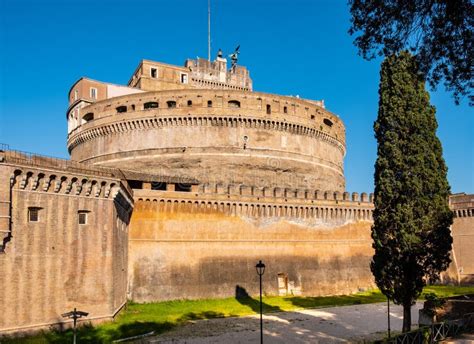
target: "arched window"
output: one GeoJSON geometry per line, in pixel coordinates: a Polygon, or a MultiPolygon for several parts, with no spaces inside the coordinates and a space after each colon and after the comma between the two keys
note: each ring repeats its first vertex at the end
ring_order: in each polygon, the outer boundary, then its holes
{"type": "Polygon", "coordinates": [[[284,106],[283,111],[286,115],[288,112],[287,106],[284,106]]]}
{"type": "Polygon", "coordinates": [[[331,127],[333,126],[333,122],[329,119],[328,118],[324,118],[323,123],[328,126],[331,127]]]}
{"type": "Polygon", "coordinates": [[[266,112],[267,114],[271,114],[271,106],[272,105],[268,104],[266,106],[266,112]]]}
{"type": "Polygon", "coordinates": [[[228,102],[228,106],[231,108],[240,108],[241,104],[240,105],[240,101],[236,100],[231,100],[229,101],[228,102]]]}
{"type": "Polygon", "coordinates": [[[168,108],[176,108],[176,101],[169,100],[171,101],[167,101],[167,104],[168,108]]]}
{"type": "Polygon", "coordinates": [[[190,107],[192,106],[192,100],[188,100],[187,102],[187,106],[190,107]]]}
{"type": "Polygon", "coordinates": [[[145,103],[144,104],[144,109],[147,109],[158,108],[159,106],[158,102],[147,102],[145,103]]]}
{"type": "Polygon", "coordinates": [[[212,102],[213,101],[209,100],[208,99],[207,104],[208,107],[212,107],[212,102]]]}
{"type": "Polygon", "coordinates": [[[123,113],[127,112],[127,107],[125,106],[120,106],[116,108],[117,113],[123,113]]]}

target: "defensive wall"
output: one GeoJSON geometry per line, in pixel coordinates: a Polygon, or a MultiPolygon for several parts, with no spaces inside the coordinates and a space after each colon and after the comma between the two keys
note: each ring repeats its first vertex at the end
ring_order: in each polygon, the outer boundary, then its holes
{"type": "MultiPolygon", "coordinates": [[[[70,161],[18,154],[10,151],[0,153],[0,221],[2,240],[0,259],[1,288],[0,303],[5,311],[0,314],[0,331],[4,333],[38,329],[65,322],[59,315],[75,307],[90,313],[88,320],[99,321],[112,318],[128,299],[140,302],[163,300],[234,296],[242,288],[252,295],[258,294],[258,283],[254,265],[261,258],[268,266],[264,276],[264,293],[271,295],[328,295],[349,293],[374,287],[369,265],[372,254],[370,231],[372,223],[373,195],[334,191],[225,184],[192,185],[187,192],[178,191],[178,181],[168,178],[165,190],[152,190],[152,177],[138,189],[130,189],[123,178],[128,172],[103,169],[70,161]],[[87,212],[87,223],[78,224],[78,214],[87,212]],[[30,209],[38,209],[37,221],[30,221],[30,209]]],[[[453,263],[445,277],[447,283],[472,282],[472,263],[470,246],[473,234],[473,195],[453,195],[450,201],[455,217],[453,228],[453,263]]]]}
{"type": "Polygon", "coordinates": [[[201,183],[236,183],[261,186],[304,187],[316,189],[329,189],[341,192],[345,190],[343,163],[345,152],[345,129],[341,120],[315,102],[300,99],[254,92],[197,89],[139,93],[98,101],[81,109],[79,115],[86,119],[68,134],[68,147],[72,159],[80,162],[103,166],[197,179],[201,183]]]}
{"type": "Polygon", "coordinates": [[[255,264],[261,258],[267,266],[264,277],[264,293],[274,295],[326,295],[350,293],[374,286],[369,264],[372,254],[370,230],[373,205],[366,194],[310,191],[306,190],[286,190],[233,185],[202,186],[194,192],[183,192],[148,190],[134,190],[135,207],[130,226],[129,282],[130,298],[139,302],[188,298],[233,297],[240,286],[253,296],[259,292],[255,264]]]}
{"type": "Polygon", "coordinates": [[[126,303],[128,246],[128,227],[133,204],[131,189],[118,178],[109,173],[63,160],[29,156],[21,153],[0,151],[0,291],[0,331],[4,333],[32,330],[69,322],[60,315],[75,308],[89,312],[88,321],[99,321],[112,318],[126,303]]]}
{"type": "Polygon", "coordinates": [[[450,206],[453,211],[454,216],[451,234],[453,238],[452,263],[445,277],[447,283],[474,283],[474,198],[473,194],[458,193],[460,194],[455,194],[450,197],[450,206]]]}

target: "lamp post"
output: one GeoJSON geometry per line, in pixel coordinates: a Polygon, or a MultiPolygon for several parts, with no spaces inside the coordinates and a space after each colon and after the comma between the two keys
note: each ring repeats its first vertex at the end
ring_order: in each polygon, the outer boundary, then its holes
{"type": "Polygon", "coordinates": [[[265,265],[261,260],[257,263],[256,268],[257,274],[259,275],[260,285],[260,343],[263,344],[263,324],[262,297],[262,277],[265,271],[265,265]]]}
{"type": "Polygon", "coordinates": [[[77,311],[77,310],[75,307],[74,310],[66,313],[62,314],[62,317],[67,318],[72,318],[73,320],[73,344],[76,344],[76,329],[77,319],[79,318],[86,317],[89,313],[81,311],[77,311]]]}
{"type": "Polygon", "coordinates": [[[391,338],[390,320],[390,303],[388,295],[387,297],[387,315],[388,331],[388,338],[391,338]]]}

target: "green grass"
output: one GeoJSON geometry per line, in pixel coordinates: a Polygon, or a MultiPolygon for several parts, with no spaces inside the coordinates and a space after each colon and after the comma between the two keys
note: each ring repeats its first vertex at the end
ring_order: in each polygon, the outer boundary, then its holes
{"type": "MultiPolygon", "coordinates": [[[[259,301],[255,298],[245,297],[240,299],[233,298],[217,299],[173,301],[141,304],[129,303],[114,322],[105,323],[94,327],[90,326],[82,327],[78,332],[79,342],[98,343],[108,343],[113,340],[142,334],[154,331],[159,334],[192,320],[234,316],[242,316],[259,313],[259,301]]],[[[283,297],[269,296],[263,298],[263,308],[265,313],[284,311],[293,311],[306,308],[312,308],[373,303],[386,301],[386,298],[377,290],[348,295],[319,297],[303,297],[295,296],[283,297]]],[[[52,331],[43,333],[31,337],[0,340],[1,343],[25,343],[29,344],[50,343],[63,343],[72,341],[72,331],[60,332],[52,331]]],[[[439,297],[444,297],[474,293],[474,287],[434,286],[429,286],[424,288],[424,293],[434,293],[439,297]]]]}

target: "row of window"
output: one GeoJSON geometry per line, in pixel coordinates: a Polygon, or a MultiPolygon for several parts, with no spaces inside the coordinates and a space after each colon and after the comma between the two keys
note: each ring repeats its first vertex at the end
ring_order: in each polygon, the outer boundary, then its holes
{"type": "MultiPolygon", "coordinates": [[[[40,222],[41,220],[41,210],[44,208],[38,207],[29,207],[28,210],[28,222],[40,222]]],[[[82,225],[86,225],[88,222],[88,215],[89,211],[87,210],[79,210],[77,213],[77,218],[78,224],[82,225]]]]}
{"type": "MultiPolygon", "coordinates": [[[[159,103],[154,101],[150,102],[146,102],[143,107],[145,110],[150,109],[159,108],[159,103]]],[[[229,107],[234,108],[240,108],[240,102],[236,100],[232,100],[228,102],[229,107]]],[[[170,100],[166,102],[167,108],[175,108],[177,107],[177,103],[173,100],[170,100]]],[[[117,113],[122,113],[127,112],[127,106],[120,106],[116,108],[117,113]]],[[[213,102],[209,99],[207,102],[207,107],[211,107],[213,106],[213,102]]],[[[187,102],[187,106],[190,106],[189,107],[193,105],[192,100],[188,100],[187,102]]],[[[132,110],[135,110],[135,105],[130,105],[132,106],[132,110]]]]}
{"type": "MultiPolygon", "coordinates": [[[[144,109],[148,109],[159,108],[159,103],[153,101],[144,103],[144,109]]],[[[227,102],[229,108],[241,108],[241,103],[237,100],[231,100],[227,102]]],[[[177,104],[175,100],[171,100],[166,102],[168,108],[176,108],[177,104]]],[[[120,106],[115,109],[120,113],[127,112],[127,106],[120,106]]],[[[271,105],[267,103],[266,108],[266,113],[271,115],[271,105]]],[[[212,100],[207,100],[207,107],[212,107],[213,105],[212,100]]],[[[287,106],[284,106],[283,111],[286,115],[289,112],[287,106]]],[[[187,100],[187,106],[193,106],[192,100],[187,100]]],[[[316,117],[312,114],[311,117],[313,119],[316,117]]],[[[132,105],[133,109],[134,111],[134,105],[132,105]]]]}
{"type": "MultiPolygon", "coordinates": [[[[186,73],[180,73],[180,80],[182,84],[187,84],[188,82],[188,74],[186,73]]],[[[153,67],[151,68],[150,69],[150,76],[153,78],[158,78],[158,69],[153,67]]]]}
{"type": "MultiPolygon", "coordinates": [[[[91,99],[97,99],[97,95],[98,93],[97,88],[93,87],[90,87],[89,94],[91,99]]],[[[76,89],[74,92],[74,99],[75,101],[78,100],[79,95],[79,91],[76,89]]]]}
{"type": "MultiPolygon", "coordinates": [[[[159,108],[159,103],[154,101],[144,103],[144,110],[150,109],[159,108]]],[[[228,100],[228,108],[241,108],[241,103],[237,100],[228,100]]],[[[168,108],[176,108],[177,104],[175,100],[170,100],[166,102],[168,108]]],[[[127,106],[120,106],[116,108],[117,113],[122,113],[127,112],[127,106]]],[[[323,121],[327,126],[332,127],[334,123],[330,119],[326,118],[323,121]]],[[[271,114],[272,112],[270,104],[266,104],[266,113],[271,114]]],[[[213,103],[212,100],[207,100],[207,107],[212,107],[213,103]]],[[[193,106],[192,100],[187,100],[187,106],[193,106]]],[[[283,111],[286,115],[288,112],[287,106],[283,106],[283,111]]],[[[315,120],[315,115],[311,115],[311,119],[315,120]]],[[[135,110],[135,106],[132,104],[132,110],[135,110]]]]}
{"type": "MultiPolygon", "coordinates": [[[[144,110],[159,108],[159,103],[154,101],[144,103],[144,110]]],[[[88,113],[83,116],[83,123],[89,122],[94,119],[94,113],[88,113]]],[[[230,100],[227,105],[231,108],[240,108],[240,102],[236,100],[230,100]]],[[[127,106],[123,105],[116,108],[117,113],[123,113],[127,112],[127,106]]],[[[333,126],[333,122],[329,118],[324,118],[323,123],[331,128],[333,126]]],[[[168,108],[176,108],[176,101],[171,100],[166,102],[168,108]]],[[[266,110],[267,114],[271,114],[271,105],[267,104],[266,110]]],[[[212,101],[208,99],[207,106],[212,108],[212,101]]],[[[188,106],[192,106],[192,101],[188,99],[187,104],[188,106]]],[[[135,105],[131,104],[131,108],[133,112],[135,109],[135,105]]],[[[284,109],[284,113],[287,113],[287,108],[285,105],[284,109]]],[[[315,119],[315,115],[311,115],[311,119],[313,120],[315,119]]]]}

